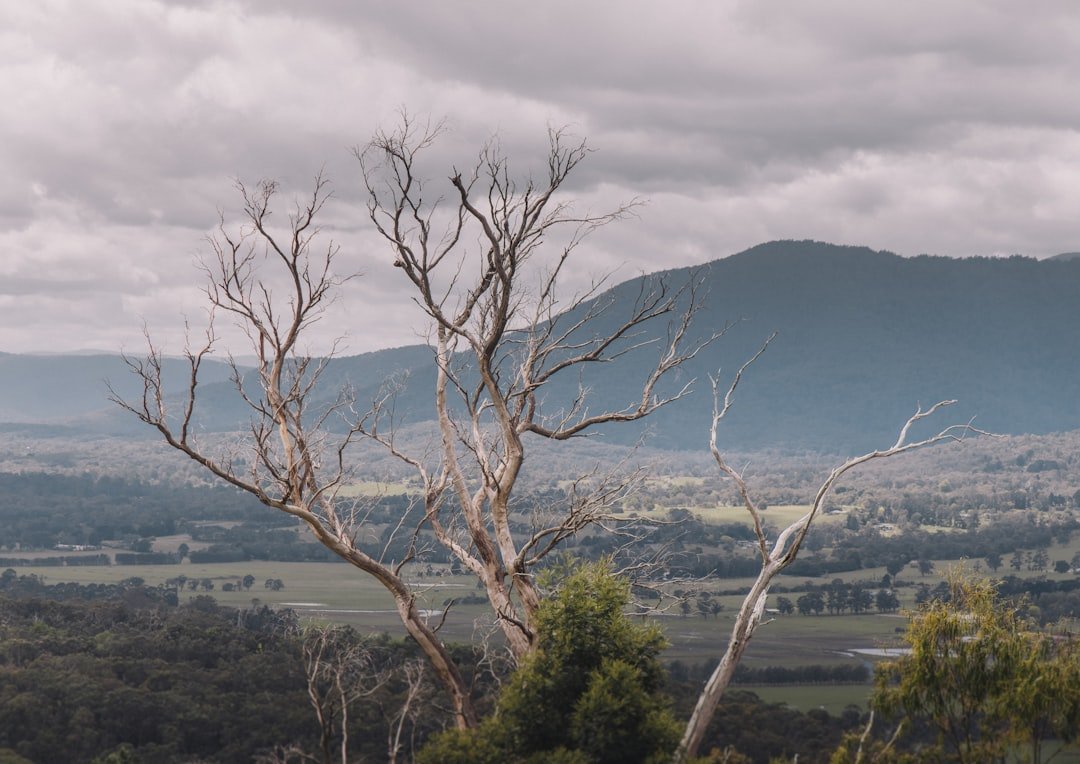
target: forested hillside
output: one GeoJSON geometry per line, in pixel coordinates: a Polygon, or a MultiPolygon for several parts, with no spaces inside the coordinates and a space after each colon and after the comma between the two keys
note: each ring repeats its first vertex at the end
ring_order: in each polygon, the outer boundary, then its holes
{"type": "MultiPolygon", "coordinates": [[[[952,416],[1001,433],[1045,433],[1080,428],[1080,301],[1080,261],[1073,259],[901,257],[889,253],[813,242],[780,241],[762,245],[693,270],[683,269],[627,281],[598,298],[598,304],[612,303],[589,331],[602,332],[627,314],[637,296],[664,283],[670,291],[698,278],[703,305],[692,331],[699,338],[730,324],[730,330],[666,383],[668,393],[696,377],[695,393],[647,420],[653,446],[697,450],[705,445],[705,413],[709,408],[706,374],[734,372],[774,330],[780,334],[767,352],[750,371],[722,433],[723,441],[739,448],[785,447],[844,452],[883,444],[916,406],[951,397],[961,401],[952,416]]],[[[105,373],[129,395],[134,392],[118,363],[104,364],[102,359],[5,357],[0,384],[6,420],[82,419],[81,428],[133,431],[130,418],[108,410],[101,378],[105,373]]],[[[416,346],[337,359],[328,367],[318,399],[333,401],[343,385],[352,386],[361,405],[376,398],[388,377],[407,378],[397,396],[395,412],[401,423],[431,419],[433,372],[428,349],[416,346]]],[[[615,363],[591,367],[585,375],[547,389],[542,404],[546,413],[558,414],[584,385],[598,408],[622,407],[640,398],[640,383],[659,349],[648,344],[615,363]]],[[[203,387],[200,422],[207,429],[230,430],[248,418],[230,394],[219,366],[211,366],[203,387]]],[[[607,435],[630,443],[641,434],[641,427],[624,427],[607,435]]],[[[657,320],[645,329],[654,337],[664,337],[669,327],[657,320]]],[[[165,373],[179,387],[184,378],[176,365],[165,373]]],[[[574,315],[557,319],[567,326],[574,315]]]]}

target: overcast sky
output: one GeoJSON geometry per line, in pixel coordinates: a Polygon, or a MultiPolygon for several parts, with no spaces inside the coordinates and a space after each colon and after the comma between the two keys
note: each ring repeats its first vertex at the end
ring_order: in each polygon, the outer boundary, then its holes
{"type": "Polygon", "coordinates": [[[278,179],[286,200],[305,190],[323,167],[337,194],[323,226],[342,246],[343,269],[363,271],[311,339],[316,352],[331,335],[345,334],[348,353],[416,342],[425,326],[386,250],[369,234],[354,149],[403,109],[449,127],[425,166],[433,189],[495,134],[522,174],[543,168],[547,126],[566,126],[595,148],[569,189],[587,209],[600,210],[634,197],[649,201],[638,217],[591,238],[574,278],[616,269],[619,277],[712,260],[776,238],[808,238],[914,254],[1043,256],[1080,249],[1080,13],[1074,2],[802,2],[628,2],[354,2],[343,0],[218,2],[142,0],[0,0],[0,167],[0,351],[139,350],[143,321],[169,350],[179,350],[183,316],[201,322],[197,259],[221,209],[228,217],[238,207],[232,180],[278,179]]]}

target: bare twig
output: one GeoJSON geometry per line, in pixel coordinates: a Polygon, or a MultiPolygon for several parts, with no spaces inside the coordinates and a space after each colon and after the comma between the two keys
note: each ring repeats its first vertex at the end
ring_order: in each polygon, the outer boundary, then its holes
{"type": "MultiPolygon", "coordinates": [[[[562,130],[551,130],[544,177],[515,180],[495,141],[484,147],[470,170],[452,172],[444,197],[433,198],[419,169],[421,156],[443,130],[443,125],[420,124],[405,114],[397,131],[379,133],[365,149],[357,151],[369,196],[368,215],[393,252],[393,262],[414,289],[414,299],[431,319],[437,376],[434,393],[442,450],[440,467],[432,469],[397,449],[389,436],[375,436],[393,454],[416,469],[423,486],[426,519],[438,542],[481,580],[509,647],[520,658],[535,644],[534,614],[541,598],[530,571],[566,539],[597,523],[617,521],[609,510],[637,480],[581,480],[570,490],[561,512],[548,514],[524,540],[512,530],[513,495],[525,459],[527,435],[558,442],[582,436],[602,425],[639,420],[687,395],[692,381],[668,390],[666,383],[724,330],[692,342],[689,329],[701,305],[701,280],[696,277],[675,290],[663,279],[643,279],[636,301],[625,317],[611,317],[615,302],[600,293],[604,279],[564,301],[558,282],[567,262],[584,238],[603,226],[633,214],[640,203],[635,200],[600,214],[578,212],[561,194],[564,184],[589,151],[562,130]],[[544,414],[541,394],[554,380],[637,353],[655,352],[655,360],[642,379],[640,395],[614,410],[592,410],[584,386],[566,408],[544,414]],[[545,243],[560,239],[545,262],[545,243]],[[655,336],[666,321],[667,336],[655,336]]],[[[369,421],[364,432],[374,436],[380,426],[369,421]]]]}

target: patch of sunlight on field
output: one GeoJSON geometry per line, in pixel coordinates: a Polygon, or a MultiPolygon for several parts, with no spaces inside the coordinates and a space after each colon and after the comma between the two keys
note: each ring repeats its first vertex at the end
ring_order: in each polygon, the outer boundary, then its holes
{"type": "MultiPolygon", "coordinates": [[[[692,508],[691,511],[703,521],[709,524],[742,523],[750,525],[751,519],[749,514],[743,506],[718,506],[707,508],[692,508]]],[[[785,527],[805,515],[809,508],[805,505],[775,505],[763,510],[762,515],[764,521],[769,524],[785,527]]],[[[824,522],[834,516],[823,516],[818,519],[824,522]]]]}
{"type": "Polygon", "coordinates": [[[693,476],[655,476],[646,478],[644,482],[647,486],[660,487],[680,488],[693,487],[702,487],[705,483],[705,478],[693,476]]]}
{"type": "Polygon", "coordinates": [[[401,482],[362,481],[344,486],[339,490],[339,496],[346,498],[352,498],[408,495],[412,489],[407,483],[401,482]]]}
{"type": "Polygon", "coordinates": [[[919,526],[919,529],[928,533],[967,533],[966,529],[948,526],[930,525],[925,524],[919,526]]]}

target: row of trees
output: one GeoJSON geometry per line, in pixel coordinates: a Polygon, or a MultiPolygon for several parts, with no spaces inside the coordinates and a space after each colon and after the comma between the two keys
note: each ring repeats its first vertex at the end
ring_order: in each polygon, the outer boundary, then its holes
{"type": "Polygon", "coordinates": [[[150,549],[133,547],[141,539],[182,533],[198,520],[246,520],[260,517],[262,508],[248,496],[239,496],[235,490],[219,485],[154,484],[142,480],[89,475],[67,475],[38,472],[0,473],[0,491],[7,499],[0,507],[0,549],[47,550],[62,545],[100,546],[103,540],[127,540],[136,552],[150,549]]]}
{"type": "MultiPolygon", "coordinates": [[[[552,130],[544,178],[518,181],[495,144],[486,146],[470,170],[451,172],[445,198],[426,182],[420,161],[442,130],[403,118],[398,130],[379,133],[358,155],[368,196],[368,218],[389,246],[393,263],[429,322],[436,370],[431,393],[438,445],[417,453],[404,448],[394,428],[394,384],[364,413],[346,391],[326,405],[317,386],[327,362],[304,355],[302,337],[347,278],[334,272],[338,248],[319,240],[318,217],[330,193],[325,178],[317,178],[310,197],[294,209],[287,228],[275,228],[272,213],[277,184],[239,185],[245,224],[233,229],[222,217],[206,267],[210,311],[232,316],[251,340],[257,367],[249,377],[234,366],[234,387],[250,407],[251,423],[245,444],[220,450],[201,443],[197,433],[200,367],[218,344],[212,321],[201,342],[188,348],[187,394],[178,402],[165,396],[163,351],[151,343],[147,357],[127,360],[144,385],[141,400],[114,399],[210,473],[302,522],[327,549],[380,583],[394,599],[404,630],[416,641],[450,701],[455,727],[466,731],[481,723],[466,676],[418,603],[404,566],[439,547],[479,580],[490,603],[496,626],[514,662],[525,669],[539,647],[543,591],[534,574],[563,541],[593,525],[632,535],[642,530],[610,510],[637,484],[639,472],[586,470],[569,477],[564,498],[552,506],[534,509],[525,533],[514,522],[515,493],[530,443],[567,441],[619,423],[635,422],[687,395],[692,381],[678,378],[681,367],[725,332],[690,330],[701,301],[696,278],[673,290],[663,277],[645,280],[623,315],[612,315],[617,302],[600,280],[572,296],[559,289],[563,273],[582,240],[596,229],[635,212],[635,201],[605,213],[578,212],[562,190],[588,152],[585,144],[552,130]],[[381,447],[414,471],[420,499],[398,517],[380,554],[362,546],[367,507],[343,502],[339,490],[355,476],[354,445],[359,440],[381,447]],[[587,377],[594,367],[633,358],[641,370],[639,394],[619,409],[598,410],[590,406],[587,377]],[[544,258],[547,242],[555,242],[555,256],[544,258]],[[397,540],[400,554],[384,553],[397,540]]],[[[910,438],[913,428],[949,402],[915,411],[893,445],[846,461],[829,472],[806,515],[771,538],[743,475],[725,460],[716,436],[744,373],[772,339],[725,384],[715,379],[710,449],[717,469],[735,486],[753,524],[759,574],[735,620],[729,645],[691,716],[675,755],[681,761],[697,752],[715,708],[761,618],[772,581],[795,560],[828,494],[842,475],[864,463],[963,436],[970,426],[952,427],[922,438],[910,438]]]]}
{"type": "Polygon", "coordinates": [[[797,610],[800,615],[819,615],[825,611],[836,616],[849,610],[856,615],[868,612],[875,607],[879,613],[896,613],[900,608],[900,602],[894,590],[882,588],[873,593],[862,586],[844,584],[838,585],[834,582],[824,594],[816,591],[801,595],[793,605],[790,599],[783,597],[777,598],[777,608],[781,614],[789,614],[797,610]]]}

